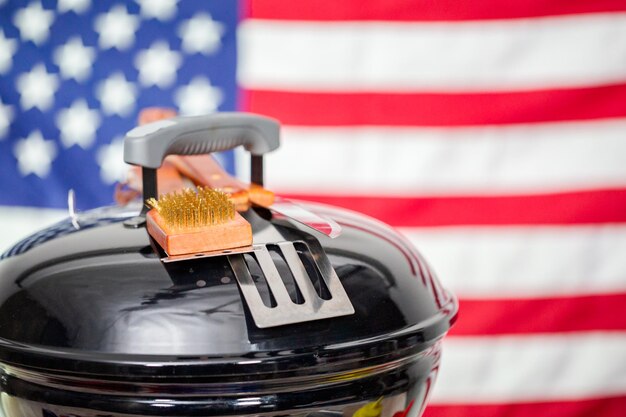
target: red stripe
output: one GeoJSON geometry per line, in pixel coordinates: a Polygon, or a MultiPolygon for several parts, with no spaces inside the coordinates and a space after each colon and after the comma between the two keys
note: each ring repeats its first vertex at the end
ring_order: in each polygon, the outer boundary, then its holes
{"type": "Polygon", "coordinates": [[[626,189],[586,191],[539,195],[444,197],[391,197],[369,196],[343,196],[291,194],[284,196],[296,199],[313,201],[348,208],[379,219],[393,226],[419,227],[457,225],[544,225],[591,224],[626,222],[626,189]]]}
{"type": "Polygon", "coordinates": [[[245,16],[258,19],[311,20],[333,21],[350,20],[424,21],[449,21],[516,18],[600,12],[622,11],[626,9],[626,3],[622,0],[532,0],[503,2],[498,0],[483,0],[479,1],[465,0],[395,0],[391,2],[387,0],[325,0],[305,1],[283,0],[246,0],[244,4],[245,16]]]}
{"type": "Polygon", "coordinates": [[[626,293],[621,294],[611,294],[573,297],[531,299],[460,299],[460,315],[450,334],[457,336],[470,336],[539,333],[546,333],[603,330],[609,331],[626,330],[626,315],[623,310],[626,305],[626,293]]]}
{"type": "Polygon", "coordinates": [[[276,118],[286,125],[325,126],[376,125],[411,126],[460,126],[542,122],[570,120],[583,120],[626,116],[626,84],[583,88],[511,92],[455,93],[378,93],[366,92],[324,93],[253,90],[241,91],[242,106],[245,110],[268,115],[276,118]]]}
{"type": "Polygon", "coordinates": [[[426,407],[423,417],[536,417],[540,416],[559,417],[623,417],[626,409],[626,396],[573,401],[530,403],[496,404],[490,405],[486,404],[432,405],[426,407]]]}

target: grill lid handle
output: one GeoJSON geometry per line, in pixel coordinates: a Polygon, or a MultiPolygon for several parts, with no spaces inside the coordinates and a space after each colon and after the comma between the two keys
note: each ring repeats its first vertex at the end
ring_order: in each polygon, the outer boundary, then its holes
{"type": "Polygon", "coordinates": [[[263,186],[263,154],[278,149],[280,142],[280,125],[277,120],[262,116],[239,112],[227,112],[200,116],[178,117],[161,120],[137,127],[127,133],[124,140],[124,162],[142,167],[144,201],[150,198],[157,198],[156,171],[167,155],[196,155],[229,150],[241,145],[252,154],[251,181],[263,186]]]}
{"type": "Polygon", "coordinates": [[[274,119],[251,114],[236,112],[228,112],[200,116],[186,117],[177,117],[161,120],[137,127],[127,133],[124,142],[124,160],[128,163],[149,168],[159,168],[167,155],[196,155],[229,150],[241,145],[253,155],[260,156],[279,147],[280,123],[274,119]]]}

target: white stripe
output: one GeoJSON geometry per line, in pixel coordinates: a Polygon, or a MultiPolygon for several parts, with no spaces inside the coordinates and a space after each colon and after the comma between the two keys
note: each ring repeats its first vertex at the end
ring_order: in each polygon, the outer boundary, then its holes
{"type": "Polygon", "coordinates": [[[400,229],[421,252],[436,272],[444,286],[450,289],[458,296],[465,298],[515,298],[578,295],[617,292],[626,292],[626,225],[609,225],[600,226],[526,227],[504,227],[408,228],[400,229]]]}
{"type": "Polygon", "coordinates": [[[392,195],[440,194],[492,194],[559,191],[566,188],[620,187],[626,185],[626,165],[623,160],[626,153],[626,119],[597,121],[462,128],[389,128],[385,127],[307,128],[285,127],[281,148],[268,156],[267,183],[270,188],[279,192],[392,195]]]}
{"type": "Polygon", "coordinates": [[[67,211],[63,210],[46,209],[27,207],[14,207],[0,206],[0,230],[3,230],[0,234],[0,254],[25,237],[68,216],[67,211]]]}
{"type": "Polygon", "coordinates": [[[458,22],[299,22],[260,20],[245,20],[238,29],[239,52],[238,79],[245,87],[284,90],[373,90],[396,91],[419,90],[510,90],[562,86],[575,86],[626,80],[626,13],[607,13],[543,18],[458,22]]]}
{"type": "Polygon", "coordinates": [[[518,401],[567,400],[626,394],[626,333],[580,333],[571,335],[545,336],[450,338],[444,340],[443,354],[439,377],[434,389],[432,402],[449,404],[460,403],[502,403],[518,401]]]}

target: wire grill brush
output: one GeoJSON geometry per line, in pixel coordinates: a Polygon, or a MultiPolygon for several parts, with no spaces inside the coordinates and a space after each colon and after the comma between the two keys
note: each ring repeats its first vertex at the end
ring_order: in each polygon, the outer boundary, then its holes
{"type": "Polygon", "coordinates": [[[205,187],[201,187],[196,191],[188,189],[177,192],[161,195],[158,200],[151,198],[145,203],[151,208],[146,217],[148,231],[169,256],[223,251],[252,245],[252,232],[250,224],[236,211],[232,202],[225,193],[205,187]]]}

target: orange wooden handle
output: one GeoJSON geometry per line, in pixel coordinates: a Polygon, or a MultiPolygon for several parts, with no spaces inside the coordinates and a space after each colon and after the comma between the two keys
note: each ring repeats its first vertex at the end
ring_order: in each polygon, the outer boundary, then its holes
{"type": "Polygon", "coordinates": [[[274,201],[274,193],[266,189],[255,184],[247,184],[229,175],[211,155],[200,155],[198,156],[176,156],[171,159],[171,162],[176,165],[180,172],[192,180],[197,185],[207,186],[215,189],[219,189],[230,195],[238,211],[244,211],[248,209],[251,203],[266,207],[270,206],[274,201]]]}
{"type": "Polygon", "coordinates": [[[178,114],[174,109],[168,108],[152,107],[143,109],[139,114],[138,119],[138,124],[142,125],[168,118],[174,117],[178,114]]]}

